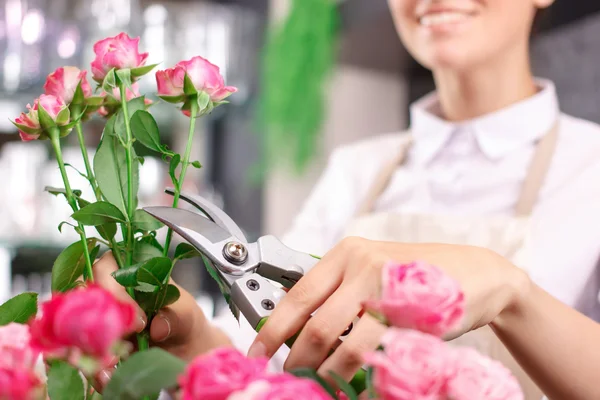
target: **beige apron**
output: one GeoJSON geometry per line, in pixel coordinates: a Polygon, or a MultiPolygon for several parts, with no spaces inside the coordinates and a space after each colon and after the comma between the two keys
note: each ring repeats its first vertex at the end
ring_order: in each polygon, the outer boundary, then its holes
{"type": "MultiPolygon", "coordinates": [[[[558,135],[558,125],[556,125],[539,141],[534,155],[517,204],[515,216],[465,216],[414,214],[404,214],[385,212],[373,212],[375,202],[386,188],[395,170],[404,162],[412,139],[407,135],[396,157],[382,169],[359,208],[355,219],[351,221],[346,231],[346,236],[359,236],[373,240],[403,242],[431,242],[468,245],[488,248],[500,254],[526,270],[529,264],[527,254],[530,216],[550,165],[558,135]]],[[[490,328],[486,326],[456,339],[452,343],[474,347],[484,354],[499,360],[512,370],[522,386],[526,400],[541,400],[542,393],[518,365],[490,328]]]]}

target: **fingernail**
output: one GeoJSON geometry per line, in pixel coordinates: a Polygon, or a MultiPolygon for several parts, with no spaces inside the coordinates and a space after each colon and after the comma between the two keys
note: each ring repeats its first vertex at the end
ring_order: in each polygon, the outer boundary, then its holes
{"type": "Polygon", "coordinates": [[[250,348],[248,352],[248,357],[251,358],[257,358],[266,357],[267,355],[267,350],[265,345],[261,342],[254,342],[250,348]]]}
{"type": "Polygon", "coordinates": [[[137,333],[139,333],[143,331],[145,329],[146,325],[146,321],[143,316],[139,316],[137,321],[136,322],[135,329],[137,333]]]}
{"type": "Polygon", "coordinates": [[[158,314],[153,323],[155,326],[153,330],[154,331],[153,340],[156,342],[162,342],[169,338],[171,331],[171,325],[169,319],[162,314],[158,314]]]}
{"type": "Polygon", "coordinates": [[[110,381],[111,375],[108,370],[104,370],[99,373],[99,380],[102,387],[105,387],[108,383],[110,381]]]}

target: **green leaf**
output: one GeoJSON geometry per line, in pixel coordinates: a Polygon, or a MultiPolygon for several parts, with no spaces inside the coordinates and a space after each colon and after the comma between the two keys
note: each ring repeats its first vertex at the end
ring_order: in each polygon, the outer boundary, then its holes
{"type": "Polygon", "coordinates": [[[158,257],[162,257],[162,247],[155,238],[145,238],[142,240],[134,242],[133,262],[136,264],[142,263],[150,259],[158,257]]]}
{"type": "Polygon", "coordinates": [[[210,102],[210,95],[203,91],[198,93],[198,104],[199,110],[200,112],[205,110],[208,106],[210,102]]]}
{"type": "Polygon", "coordinates": [[[145,66],[130,69],[132,78],[137,78],[142,76],[145,75],[153,70],[158,64],[153,64],[145,66]]]}
{"type": "Polygon", "coordinates": [[[163,299],[162,303],[159,308],[163,308],[168,306],[174,303],[178,300],[180,296],[180,292],[178,288],[176,286],[169,284],[166,289],[166,292],[163,299]]]}
{"type": "Polygon", "coordinates": [[[119,284],[125,287],[134,287],[138,285],[137,276],[140,264],[120,269],[116,271],[111,274],[119,284]]]}
{"type": "Polygon", "coordinates": [[[95,227],[98,233],[99,233],[101,237],[108,241],[112,240],[116,234],[117,230],[117,224],[115,223],[109,223],[98,226],[95,227]]]}
{"type": "Polygon", "coordinates": [[[352,386],[345,380],[340,376],[334,372],[333,371],[329,371],[330,376],[332,377],[338,386],[341,391],[347,395],[349,400],[358,400],[358,395],[352,386]]]}
{"type": "Polygon", "coordinates": [[[75,105],[79,106],[83,104],[84,104],[85,98],[81,85],[81,80],[80,80],[77,86],[75,91],[71,102],[70,105],[75,105]]]}
{"type": "Polygon", "coordinates": [[[320,384],[333,398],[337,398],[336,392],[332,386],[328,383],[319,375],[317,373],[314,369],[306,368],[300,368],[290,371],[290,373],[297,377],[302,378],[310,379],[320,384]]]}
{"type": "Polygon", "coordinates": [[[144,231],[153,231],[161,228],[164,225],[159,221],[143,210],[137,209],[134,214],[133,221],[134,229],[144,231]]]}
{"type": "MultiPolygon", "coordinates": [[[[132,128],[131,124],[132,116],[139,111],[143,111],[146,109],[145,100],[145,96],[141,96],[132,99],[127,102],[127,107],[128,113],[130,120],[130,128],[132,128]]],[[[119,136],[123,139],[127,137],[125,121],[123,111],[121,108],[117,113],[115,123],[114,130],[115,128],[115,134],[119,136]]]]}
{"type": "Polygon", "coordinates": [[[125,85],[127,89],[128,88],[131,89],[132,82],[131,81],[131,70],[127,68],[123,69],[118,69],[114,72],[117,78],[117,85],[119,86],[121,83],[125,85]]]}
{"type": "Polygon", "coordinates": [[[158,287],[163,286],[166,279],[171,269],[172,261],[166,257],[155,257],[143,263],[115,271],[112,275],[122,286],[131,287],[135,287],[142,283],[146,283],[158,287]]]}
{"type": "Polygon", "coordinates": [[[200,162],[198,161],[194,161],[190,163],[192,166],[198,169],[202,168],[202,166],[200,162]]]}
{"type": "Polygon", "coordinates": [[[145,262],[140,268],[137,275],[138,281],[151,284],[157,286],[163,285],[171,270],[172,264],[171,260],[167,257],[156,257],[145,262]]]}
{"type": "Polygon", "coordinates": [[[61,234],[62,232],[62,228],[65,224],[70,226],[74,228],[76,228],[78,227],[74,225],[69,222],[65,221],[63,221],[58,225],[58,229],[61,234]]]}
{"type": "Polygon", "coordinates": [[[134,113],[131,118],[131,127],[134,137],[142,144],[146,147],[157,152],[162,152],[163,147],[160,142],[160,137],[158,125],[152,115],[148,111],[140,110],[134,113]]]}
{"type": "Polygon", "coordinates": [[[116,369],[111,378],[103,393],[104,398],[114,400],[138,400],[145,396],[158,394],[162,389],[168,389],[176,386],[178,377],[185,369],[186,365],[184,361],[172,355],[161,349],[153,348],[146,351],[136,353],[125,361],[116,369]]]}
{"type": "Polygon", "coordinates": [[[134,287],[134,290],[138,292],[149,293],[153,293],[158,292],[160,288],[156,286],[146,283],[143,282],[138,285],[134,287]]]}
{"type": "MultiPolygon", "coordinates": [[[[117,207],[124,215],[127,213],[128,191],[127,163],[125,150],[121,145],[117,138],[111,135],[110,126],[110,120],[114,118],[113,116],[106,125],[103,137],[98,150],[94,158],[94,171],[98,185],[102,193],[106,200],[117,207]]],[[[132,174],[134,194],[134,207],[137,202],[137,195],[139,184],[139,167],[138,163],[133,163],[132,170],[132,174]]],[[[135,153],[132,147],[131,152],[135,158],[135,153]]]]}
{"type": "MultiPolygon", "coordinates": [[[[83,246],[81,241],[77,241],[62,251],[55,261],[52,270],[52,281],[51,286],[52,292],[60,291],[61,292],[68,290],[69,286],[81,276],[82,276],[85,265],[85,259],[83,246]]],[[[96,245],[96,239],[92,238],[88,240],[88,250],[91,251],[96,245]]]]}
{"type": "Polygon", "coordinates": [[[178,187],[178,180],[176,176],[175,177],[176,170],[181,160],[181,156],[178,154],[174,154],[172,158],[171,159],[169,166],[169,174],[171,178],[174,185],[178,187]]]}
{"type": "Polygon", "coordinates": [[[27,292],[26,293],[22,293],[10,299],[1,305],[0,306],[0,326],[3,326],[13,322],[23,324],[27,323],[30,319],[35,317],[37,313],[37,301],[38,293],[27,292]]]}
{"type": "Polygon", "coordinates": [[[123,223],[127,221],[123,214],[117,207],[110,203],[102,201],[90,204],[72,214],[72,218],[84,225],[91,226],[98,226],[113,222],[123,223]]]}
{"type": "Polygon", "coordinates": [[[49,134],[50,130],[56,127],[56,123],[43,107],[40,105],[38,105],[38,116],[40,124],[40,125],[45,132],[49,134]]]}
{"type": "Polygon", "coordinates": [[[178,260],[192,258],[201,256],[200,255],[200,254],[194,247],[187,243],[183,242],[177,245],[175,252],[175,259],[180,259],[178,260]]]}
{"type": "Polygon", "coordinates": [[[116,81],[115,70],[113,67],[106,75],[102,83],[102,89],[107,93],[112,94],[112,89],[117,87],[116,81]]]}
{"type": "Polygon", "coordinates": [[[198,94],[198,90],[195,87],[192,80],[186,72],[185,76],[184,77],[184,91],[185,95],[190,96],[195,96],[198,94]]]}
{"type": "Polygon", "coordinates": [[[85,395],[84,384],[78,370],[64,362],[53,362],[50,367],[48,374],[48,394],[51,400],[85,400],[85,395]]]}

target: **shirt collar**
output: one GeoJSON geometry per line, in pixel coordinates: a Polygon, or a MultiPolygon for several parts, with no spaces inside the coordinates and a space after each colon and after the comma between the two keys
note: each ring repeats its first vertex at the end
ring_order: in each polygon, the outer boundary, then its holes
{"type": "Polygon", "coordinates": [[[418,163],[428,163],[443,149],[453,133],[459,128],[465,128],[472,131],[483,154],[493,160],[499,159],[519,148],[535,142],[548,132],[556,122],[559,116],[559,104],[554,84],[548,80],[536,79],[536,83],[541,90],[535,95],[498,111],[470,120],[457,123],[447,121],[440,117],[441,113],[437,96],[435,92],[428,95],[414,103],[410,108],[411,120],[411,132],[414,139],[414,147],[412,153],[418,163]]]}

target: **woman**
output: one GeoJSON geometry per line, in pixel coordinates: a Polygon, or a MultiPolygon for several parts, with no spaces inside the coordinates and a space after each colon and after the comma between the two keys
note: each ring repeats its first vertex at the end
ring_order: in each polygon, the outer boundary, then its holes
{"type": "MultiPolygon", "coordinates": [[[[440,267],[460,283],[465,294],[466,306],[465,320],[456,335],[490,324],[519,362],[551,400],[587,400],[600,398],[600,387],[597,383],[597,372],[600,368],[600,325],[557,300],[531,281],[527,274],[494,252],[479,247],[439,244],[407,244],[372,241],[349,237],[333,248],[284,298],[268,321],[272,322],[269,334],[260,336],[266,343],[263,353],[270,356],[286,338],[304,324],[315,305],[320,305],[320,318],[329,321],[328,326],[343,326],[345,305],[337,304],[341,297],[332,295],[338,286],[328,283],[343,281],[337,294],[349,290],[358,302],[372,297],[380,284],[381,268],[389,260],[403,262],[422,260],[440,267]]],[[[216,347],[231,345],[230,339],[207,320],[192,297],[180,287],[182,295],[176,303],[162,310],[153,321],[150,330],[153,343],[187,360],[216,347]]],[[[364,336],[368,342],[346,341],[320,367],[321,372],[332,370],[346,377],[351,377],[361,364],[361,351],[372,349],[376,342],[372,333],[364,336]]],[[[126,292],[110,275],[118,268],[112,257],[105,256],[93,266],[95,281],[126,301],[133,302],[126,292]]],[[[362,327],[380,329],[371,319],[362,327]]],[[[317,351],[326,356],[329,346],[322,346],[317,351]]],[[[143,312],[137,308],[144,321],[143,312]]]]}
{"type": "MultiPolygon", "coordinates": [[[[388,0],[401,40],[418,61],[432,70],[438,91],[411,106],[411,134],[391,134],[340,149],[333,154],[328,167],[285,240],[289,246],[312,253],[325,253],[345,236],[351,235],[394,242],[434,242],[474,245],[491,249],[527,272],[536,284],[566,304],[591,315],[597,310],[596,265],[600,251],[600,159],[600,127],[560,113],[553,83],[532,78],[527,47],[535,12],[550,5],[553,0],[388,0]]],[[[251,354],[272,354],[308,313],[325,302],[300,335],[288,357],[284,350],[276,361],[288,367],[305,366],[331,369],[348,378],[360,365],[359,350],[376,346],[378,326],[366,316],[352,331],[342,347],[326,359],[328,347],[360,311],[360,296],[368,292],[361,281],[352,281],[338,269],[328,270],[315,289],[300,285],[288,294],[295,309],[279,305],[252,345],[251,354]],[[324,318],[334,312],[339,318],[324,318]]],[[[518,373],[516,364],[487,327],[460,339],[507,363],[517,373],[529,399],[538,400],[542,396],[526,375],[518,373]]],[[[192,320],[182,322],[183,328],[173,329],[177,317],[155,320],[154,332],[189,332],[192,320]]],[[[482,268],[490,277],[475,269],[467,270],[472,275],[460,281],[466,284],[494,278],[497,271],[482,268]]],[[[253,334],[245,323],[232,338],[242,348],[253,334]]],[[[215,343],[212,339],[197,345],[197,352],[215,343]]],[[[181,354],[193,354],[183,345],[172,350],[181,354]]],[[[186,342],[176,333],[172,343],[186,342]]],[[[235,322],[224,330],[235,332],[235,322]]],[[[322,265],[335,265],[325,260],[322,265]]]]}
{"type": "MultiPolygon", "coordinates": [[[[474,245],[492,249],[527,271],[537,284],[562,301],[594,317],[598,317],[598,274],[596,269],[600,248],[598,237],[600,182],[600,127],[560,113],[553,83],[533,77],[530,69],[529,38],[536,13],[551,4],[551,0],[388,0],[401,41],[418,62],[433,71],[437,91],[412,105],[410,132],[381,136],[339,149],[333,153],[326,171],[284,240],[290,247],[315,254],[324,253],[345,236],[351,235],[377,240],[401,242],[432,242],[474,245]]],[[[487,327],[464,337],[461,341],[505,362],[519,377],[528,399],[539,400],[541,396],[487,327]]],[[[291,366],[318,364],[306,337],[301,337],[286,362],[291,366]]],[[[352,309],[356,311],[357,304],[348,296],[352,309]]]]}

